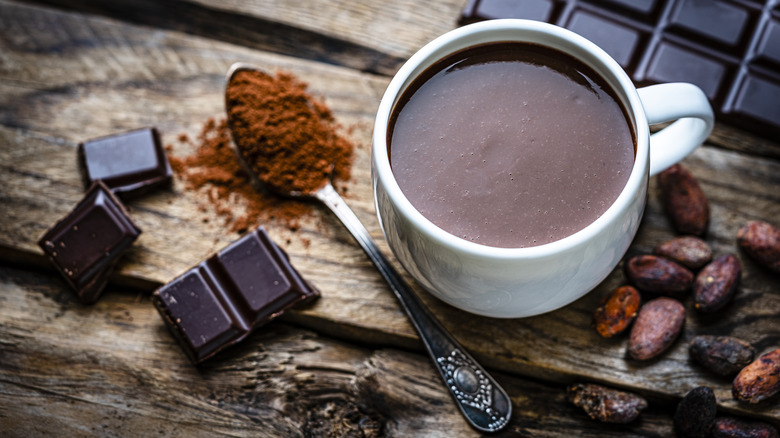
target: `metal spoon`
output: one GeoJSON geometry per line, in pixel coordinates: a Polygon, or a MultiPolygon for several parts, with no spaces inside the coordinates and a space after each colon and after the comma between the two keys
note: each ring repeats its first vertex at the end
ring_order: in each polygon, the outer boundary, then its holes
{"type": "MultiPolygon", "coordinates": [[[[472,427],[483,432],[497,432],[507,425],[511,416],[512,407],[510,398],[498,384],[447,331],[441,324],[422,304],[381,252],[365,228],[354,213],[346,204],[334,188],[329,180],[323,187],[312,193],[289,192],[283,193],[275,192],[283,196],[307,199],[316,199],[328,207],[341,221],[375,265],[392,290],[406,312],[424,344],[446,386],[460,410],[472,427]]],[[[232,65],[227,74],[227,85],[238,71],[260,71],[262,70],[243,63],[237,63],[232,65]]],[[[240,152],[241,146],[237,144],[239,159],[250,169],[240,152]]]]}

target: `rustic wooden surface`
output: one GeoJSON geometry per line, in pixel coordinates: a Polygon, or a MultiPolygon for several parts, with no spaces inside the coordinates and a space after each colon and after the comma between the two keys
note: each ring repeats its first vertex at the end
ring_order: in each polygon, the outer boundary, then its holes
{"type": "MultiPolygon", "coordinates": [[[[158,126],[167,144],[184,132],[194,137],[208,117],[222,117],[224,74],[234,61],[250,62],[269,70],[286,69],[310,84],[310,92],[323,97],[359,146],[347,201],[388,255],[374,212],[369,174],[370,133],[374,113],[392,72],[422,44],[453,27],[464,1],[414,2],[410,1],[222,2],[203,0],[116,2],[50,0],[33,5],[0,1],[0,255],[0,394],[0,429],[22,437],[65,431],[67,435],[312,435],[362,433],[367,436],[468,436],[473,434],[445,394],[410,324],[372,266],[336,219],[318,208],[295,234],[276,222],[264,224],[287,251],[296,267],[323,291],[323,298],[309,308],[294,311],[198,369],[189,365],[148,300],[149,292],[238,237],[213,220],[203,223],[195,195],[176,182],[173,188],[128,203],[134,219],[145,232],[121,260],[105,295],[93,306],[81,306],[48,266],[35,242],[52,223],[67,213],[83,194],[74,147],[85,139],[142,126],[158,126]]],[[[736,252],[744,267],[741,291],[727,309],[705,318],[690,311],[682,338],[658,360],[642,365],[625,358],[625,337],[604,341],[590,327],[590,315],[603,294],[626,281],[619,267],[596,291],[551,314],[516,320],[497,320],[474,316],[445,305],[413,285],[419,296],[452,332],[506,386],[516,410],[508,433],[555,437],[577,430],[586,436],[669,436],[674,403],[691,388],[704,384],[714,388],[721,412],[780,423],[779,398],[752,407],[732,401],[729,381],[715,378],[689,361],[686,341],[698,334],[731,334],[753,343],[761,352],[780,347],[780,277],[758,267],[735,247],[736,229],[751,218],[780,224],[780,143],[756,137],[733,127],[718,125],[706,144],[683,162],[700,181],[712,205],[712,224],[707,240],[717,253],[736,252]],[[564,401],[565,384],[580,381],[599,382],[640,393],[651,399],[651,408],[637,424],[617,428],[595,423],[564,401]]],[[[653,180],[646,216],[629,254],[644,252],[674,235],[660,207],[653,180]]],[[[190,151],[179,148],[171,153],[183,157],[190,151]]]]}

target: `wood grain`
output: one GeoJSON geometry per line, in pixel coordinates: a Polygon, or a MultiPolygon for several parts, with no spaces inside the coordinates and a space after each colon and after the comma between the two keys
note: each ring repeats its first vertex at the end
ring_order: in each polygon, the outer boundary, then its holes
{"type": "Polygon", "coordinates": [[[154,1],[121,0],[108,3],[90,0],[44,0],[39,3],[92,14],[97,14],[158,28],[174,30],[269,52],[293,55],[297,57],[346,66],[357,70],[388,75],[393,73],[417,48],[453,27],[462,0],[422,3],[405,0],[382,2],[316,0],[305,2],[289,2],[255,1],[251,2],[202,0],[158,2],[154,1]],[[415,11],[399,16],[397,11],[415,11]],[[446,22],[439,19],[446,14],[450,17],[446,22]]]}
{"type": "MultiPolygon", "coordinates": [[[[0,266],[0,300],[4,314],[18,315],[0,326],[0,424],[6,437],[65,436],[234,436],[477,437],[461,417],[425,356],[389,348],[375,349],[351,345],[276,321],[266,326],[241,343],[199,367],[193,366],[176,344],[146,295],[112,287],[94,307],[81,305],[58,277],[0,266]]],[[[515,410],[511,424],[503,435],[559,436],[574,428],[586,436],[661,436],[671,433],[671,413],[660,401],[643,414],[641,420],[630,426],[604,427],[586,417],[584,413],[566,401],[563,386],[538,383],[500,373],[496,377],[511,393],[515,410]]]]}
{"type": "MultiPolygon", "coordinates": [[[[0,198],[5,213],[0,218],[0,254],[7,263],[47,266],[35,242],[46,229],[70,210],[83,194],[75,159],[75,144],[89,138],[136,127],[154,125],[161,129],[167,144],[182,132],[194,136],[208,117],[222,116],[223,75],[233,61],[251,62],[269,69],[287,69],[309,83],[312,93],[323,96],[341,123],[354,128],[353,136],[359,147],[347,201],[385,252],[389,254],[374,214],[370,181],[369,150],[372,118],[388,78],[340,66],[270,53],[169,30],[151,29],[98,17],[0,2],[0,198]]],[[[712,205],[712,225],[707,240],[717,253],[736,252],[744,267],[742,287],[730,307],[708,318],[689,312],[683,336],[661,359],[642,365],[625,359],[625,338],[603,340],[590,328],[590,316],[602,296],[625,281],[619,266],[599,288],[571,305],[550,314],[518,320],[497,320],[474,316],[442,304],[413,284],[414,290],[451,331],[488,369],[560,384],[583,380],[601,382],[635,391],[670,403],[702,383],[714,387],[722,411],[773,421],[780,419],[780,403],[776,400],[757,406],[738,405],[730,396],[730,383],[713,377],[689,362],[686,341],[698,334],[730,334],[747,340],[763,351],[780,346],[780,294],[777,276],[760,268],[735,248],[736,229],[748,219],[761,219],[776,223],[780,213],[780,162],[766,155],[732,151],[709,143],[684,161],[701,183],[712,205]]],[[[285,315],[288,320],[330,336],[360,343],[421,351],[421,344],[384,283],[341,225],[322,209],[316,209],[296,234],[277,223],[265,223],[275,240],[282,243],[296,267],[324,293],[314,306],[285,315]]],[[[173,190],[160,192],[130,203],[131,214],[145,232],[122,259],[111,282],[151,291],[238,237],[223,230],[216,218],[204,224],[196,196],[175,183],[173,190]]],[[[661,208],[653,180],[644,222],[628,254],[647,252],[673,234],[661,208]]],[[[6,321],[27,311],[1,306],[0,320],[6,321]]],[[[67,339],[66,347],[80,355],[90,349],[67,339]]],[[[88,307],[77,311],[84,317],[94,317],[88,307]]],[[[122,326],[107,325],[105,337],[122,326]]],[[[110,314],[111,302],[97,304],[110,314]]],[[[190,151],[174,149],[173,154],[186,155],[190,151]]]]}
{"type": "MultiPolygon", "coordinates": [[[[429,41],[454,28],[468,0],[438,0],[434,2],[418,2],[411,0],[390,0],[378,2],[370,0],[311,0],[304,2],[281,2],[272,0],[230,1],[206,0],[182,0],[159,2],[152,0],[115,0],[111,2],[96,0],[35,0],[36,3],[57,6],[68,10],[101,15],[157,28],[174,30],[265,51],[341,65],[362,71],[388,75],[392,74],[417,50],[429,41]]],[[[756,136],[735,126],[718,124],[709,140],[713,146],[768,158],[780,159],[780,143],[770,138],[756,136]]]]}

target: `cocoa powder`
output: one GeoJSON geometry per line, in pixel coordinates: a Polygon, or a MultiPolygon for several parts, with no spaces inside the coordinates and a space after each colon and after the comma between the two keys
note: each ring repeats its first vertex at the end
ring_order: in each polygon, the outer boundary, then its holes
{"type": "Polygon", "coordinates": [[[283,191],[310,192],[320,187],[331,177],[340,192],[346,192],[345,182],[350,179],[354,145],[340,135],[342,127],[337,124],[329,108],[306,92],[307,85],[288,73],[279,73],[274,77],[258,72],[241,71],[234,76],[227,89],[228,110],[233,129],[232,136],[226,120],[209,119],[196,139],[192,140],[182,133],[177,137],[178,142],[196,149],[193,155],[180,158],[171,156],[172,146],[168,146],[171,165],[187,190],[202,192],[206,196],[198,198],[201,211],[212,211],[225,220],[229,230],[240,233],[269,221],[276,221],[294,231],[300,227],[300,219],[312,211],[312,204],[278,196],[253,184],[253,179],[239,159],[233,139],[242,143],[246,163],[266,187],[283,191]]]}
{"type": "Polygon", "coordinates": [[[325,185],[332,176],[334,180],[347,180],[350,176],[353,146],[337,133],[342,129],[336,122],[330,109],[323,103],[315,99],[306,91],[307,85],[288,73],[280,72],[273,76],[260,71],[241,70],[235,73],[229,81],[226,92],[226,104],[229,125],[236,145],[250,168],[267,187],[283,193],[295,192],[310,194],[325,185]]]}
{"type": "Polygon", "coordinates": [[[181,158],[170,155],[173,146],[168,145],[170,162],[175,174],[183,181],[185,190],[196,191],[204,195],[197,197],[201,211],[212,211],[225,220],[229,230],[240,233],[269,220],[278,220],[293,231],[298,228],[300,218],[311,210],[310,204],[288,200],[283,200],[275,196],[259,191],[253,186],[249,175],[242,166],[232,146],[226,122],[209,119],[204,125],[201,132],[194,141],[182,133],[177,139],[179,143],[195,147],[195,154],[181,158]]]}

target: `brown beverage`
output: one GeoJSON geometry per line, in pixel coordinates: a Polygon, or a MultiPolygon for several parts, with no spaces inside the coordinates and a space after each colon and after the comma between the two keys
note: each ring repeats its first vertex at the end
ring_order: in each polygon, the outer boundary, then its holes
{"type": "Polygon", "coordinates": [[[477,243],[499,247],[527,247],[545,244],[573,234],[596,220],[617,198],[629,178],[635,155],[635,137],[624,110],[605,81],[582,62],[555,50],[527,43],[503,42],[473,47],[449,56],[428,69],[406,90],[393,112],[389,137],[391,167],[401,189],[414,207],[435,224],[452,234],[477,243]]]}

